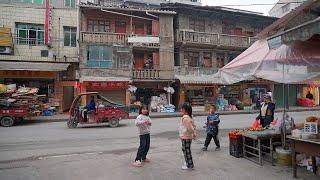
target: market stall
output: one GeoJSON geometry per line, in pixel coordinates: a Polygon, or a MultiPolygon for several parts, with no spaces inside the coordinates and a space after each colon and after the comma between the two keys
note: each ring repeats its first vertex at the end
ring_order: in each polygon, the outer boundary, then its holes
{"type": "Polygon", "coordinates": [[[311,170],[314,174],[317,174],[317,169],[320,169],[320,162],[316,160],[319,159],[320,161],[320,118],[316,117],[307,117],[301,128],[296,129],[292,131],[292,135],[287,137],[287,138],[290,142],[290,146],[292,153],[292,161],[293,173],[293,177],[297,177],[297,168],[298,164],[302,164],[300,162],[306,159],[310,158],[312,160],[310,165],[310,163],[307,164],[307,169],[311,170]],[[299,163],[297,162],[297,154],[303,154],[306,156],[303,160],[302,158],[299,163]],[[308,168],[308,166],[310,167],[312,168],[308,168]]]}

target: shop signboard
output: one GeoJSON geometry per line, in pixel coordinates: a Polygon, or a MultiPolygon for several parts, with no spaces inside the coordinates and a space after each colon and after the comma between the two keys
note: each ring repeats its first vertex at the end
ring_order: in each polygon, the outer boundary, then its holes
{"type": "Polygon", "coordinates": [[[9,70],[1,70],[0,73],[0,77],[9,78],[55,78],[56,76],[56,72],[42,71],[29,71],[9,70]]]}
{"type": "Polygon", "coordinates": [[[87,84],[87,88],[93,90],[108,90],[123,89],[127,89],[128,87],[129,86],[127,81],[122,82],[120,81],[112,81],[110,82],[86,82],[87,84]]]}

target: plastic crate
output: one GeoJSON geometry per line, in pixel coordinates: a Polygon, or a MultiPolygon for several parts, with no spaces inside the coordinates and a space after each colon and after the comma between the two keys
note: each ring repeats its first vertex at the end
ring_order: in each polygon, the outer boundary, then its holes
{"type": "Polygon", "coordinates": [[[241,135],[237,135],[229,134],[229,151],[230,155],[235,157],[237,158],[239,158],[243,157],[243,144],[242,137],[241,135]]]}

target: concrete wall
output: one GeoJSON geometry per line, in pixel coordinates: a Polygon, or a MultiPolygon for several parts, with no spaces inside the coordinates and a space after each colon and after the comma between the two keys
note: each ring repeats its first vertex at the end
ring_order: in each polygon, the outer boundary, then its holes
{"type": "Polygon", "coordinates": [[[160,24],[159,22],[160,28],[160,47],[159,51],[160,61],[160,69],[163,70],[173,70],[174,64],[174,41],[173,24],[173,20],[172,16],[166,15],[161,15],[160,18],[160,24]]]}
{"type": "MultiPolygon", "coordinates": [[[[51,35],[52,43],[52,48],[49,48],[45,45],[34,46],[24,45],[14,45],[14,56],[21,56],[30,57],[29,60],[32,60],[32,57],[41,57],[40,50],[49,50],[53,53],[48,54],[56,55],[58,59],[65,56],[72,61],[76,61],[78,52],[77,47],[64,47],[64,36],[63,27],[66,26],[77,27],[77,9],[73,8],[62,8],[64,9],[58,8],[60,9],[52,9],[52,31],[51,35]]],[[[10,27],[14,38],[16,35],[16,23],[28,23],[45,25],[45,10],[44,6],[25,4],[20,3],[18,4],[0,4],[0,27],[10,27]]],[[[63,0],[59,0],[54,3],[59,4],[58,2],[63,3],[63,0]]],[[[53,59],[48,58],[48,62],[53,59]]],[[[28,60],[28,58],[25,59],[28,60]]]]}

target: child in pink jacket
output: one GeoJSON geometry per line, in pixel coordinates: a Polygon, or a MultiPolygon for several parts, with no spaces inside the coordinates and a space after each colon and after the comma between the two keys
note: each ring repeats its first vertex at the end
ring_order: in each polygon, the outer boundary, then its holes
{"type": "Polygon", "coordinates": [[[192,118],[192,108],[190,104],[185,103],[184,105],[183,103],[182,110],[183,116],[180,122],[179,131],[179,135],[182,142],[182,150],[184,154],[185,162],[185,163],[182,167],[183,170],[193,169],[194,165],[193,163],[191,151],[191,147],[192,139],[195,139],[196,137],[196,127],[192,118]]]}

